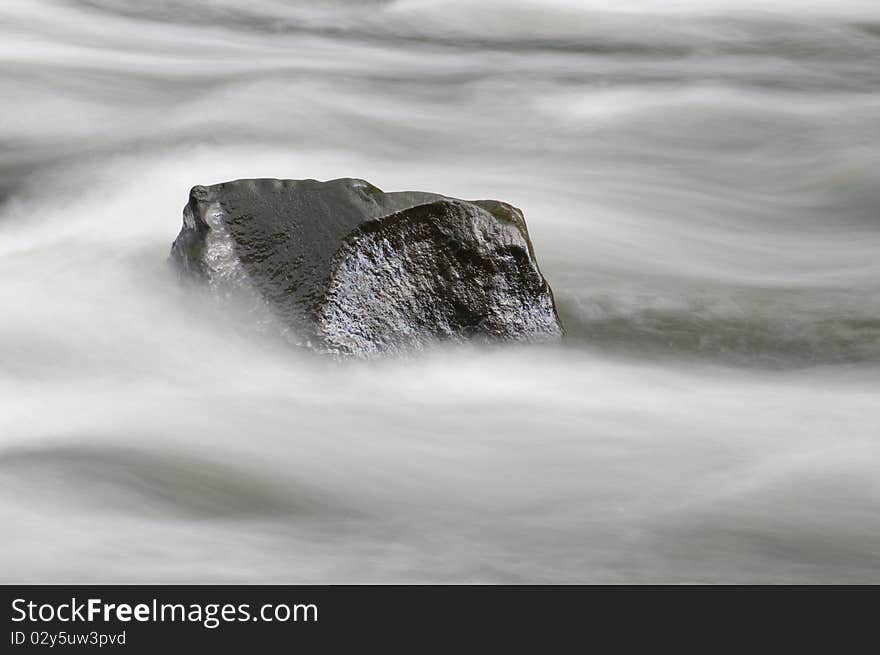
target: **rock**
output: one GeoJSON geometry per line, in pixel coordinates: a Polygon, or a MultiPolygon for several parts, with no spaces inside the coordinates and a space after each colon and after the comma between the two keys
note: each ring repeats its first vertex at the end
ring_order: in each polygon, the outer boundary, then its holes
{"type": "Polygon", "coordinates": [[[183,271],[208,281],[215,288],[254,290],[304,343],[319,351],[364,356],[425,346],[434,341],[478,338],[529,341],[558,340],[562,332],[551,289],[539,271],[521,210],[496,200],[465,201],[429,193],[415,192],[386,193],[361,179],[339,179],[330,181],[257,179],[194,187],[184,211],[183,227],[172,247],[172,259],[183,271]]]}

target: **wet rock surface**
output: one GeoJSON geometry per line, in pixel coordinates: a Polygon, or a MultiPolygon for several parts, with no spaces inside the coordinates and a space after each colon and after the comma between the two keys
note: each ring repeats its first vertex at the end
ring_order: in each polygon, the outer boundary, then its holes
{"type": "Polygon", "coordinates": [[[322,352],[364,356],[423,347],[436,341],[473,339],[533,341],[553,341],[563,334],[550,288],[539,270],[521,211],[510,205],[495,200],[465,201],[424,192],[385,193],[362,179],[341,179],[329,181],[257,179],[194,187],[184,211],[183,227],[172,247],[172,260],[186,273],[202,279],[214,287],[255,292],[302,343],[322,352]]]}

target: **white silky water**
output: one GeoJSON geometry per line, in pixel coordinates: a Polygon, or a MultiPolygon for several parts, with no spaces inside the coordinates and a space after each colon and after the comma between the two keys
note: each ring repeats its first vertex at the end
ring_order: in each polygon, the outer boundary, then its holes
{"type": "Polygon", "coordinates": [[[0,575],[0,582],[880,582],[880,4],[874,0],[650,0],[506,0],[314,2],[271,0],[4,0],[0,5],[0,575]],[[184,290],[167,259],[190,187],[245,177],[329,178],[363,177],[384,190],[423,190],[464,198],[497,198],[523,208],[543,273],[552,285],[568,336],[555,347],[460,347],[399,359],[343,363],[305,354],[184,290]]]}

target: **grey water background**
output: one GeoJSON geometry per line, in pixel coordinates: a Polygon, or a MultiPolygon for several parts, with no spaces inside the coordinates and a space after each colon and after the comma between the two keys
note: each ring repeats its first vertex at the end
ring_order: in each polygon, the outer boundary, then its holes
{"type": "Polygon", "coordinates": [[[880,582],[880,4],[873,1],[424,0],[313,3],[275,0],[4,0],[0,5],[0,580],[6,582],[410,582],[880,582]],[[396,360],[339,363],[308,356],[213,310],[181,288],[166,260],[190,186],[255,176],[367,179],[385,190],[419,189],[467,198],[500,198],[523,208],[543,270],[554,289],[569,335],[561,347],[457,348],[396,360]]]}

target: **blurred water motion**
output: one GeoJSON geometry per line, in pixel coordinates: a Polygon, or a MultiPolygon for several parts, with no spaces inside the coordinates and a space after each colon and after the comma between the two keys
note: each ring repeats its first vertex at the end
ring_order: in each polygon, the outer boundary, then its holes
{"type": "Polygon", "coordinates": [[[5,0],[0,7],[0,518],[7,531],[0,550],[1,581],[498,582],[880,582],[880,4],[873,1],[524,1],[282,2],[278,0],[5,0]],[[404,360],[339,364],[295,352],[181,287],[165,261],[190,187],[242,177],[363,177],[386,190],[421,189],[467,198],[497,197],[524,209],[543,271],[553,287],[569,334],[561,348],[453,349],[404,360]]]}

